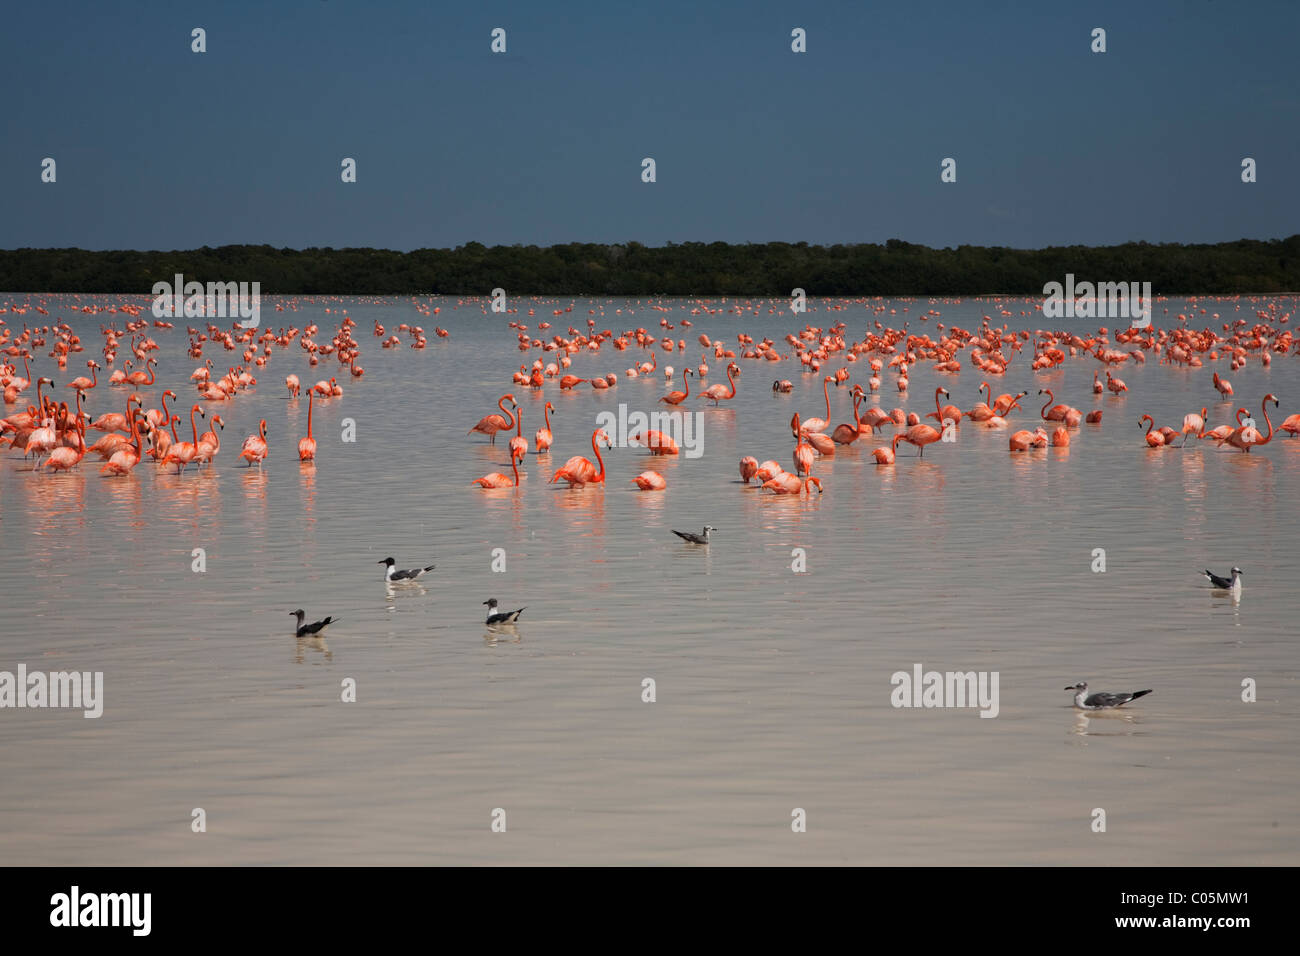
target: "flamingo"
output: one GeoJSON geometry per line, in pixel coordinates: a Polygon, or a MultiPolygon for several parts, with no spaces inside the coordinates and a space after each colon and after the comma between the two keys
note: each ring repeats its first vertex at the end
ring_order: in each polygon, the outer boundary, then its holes
{"type": "Polygon", "coordinates": [[[87,362],[87,367],[91,369],[93,377],[89,378],[82,376],[74,379],[65,387],[76,389],[80,391],[88,390],[94,388],[97,384],[97,370],[101,367],[92,359],[87,362]]]}
{"type": "Polygon", "coordinates": [[[1040,417],[1045,421],[1065,421],[1068,413],[1072,410],[1070,406],[1063,404],[1058,404],[1050,408],[1048,407],[1054,400],[1054,393],[1049,389],[1040,389],[1039,394],[1048,394],[1048,399],[1040,411],[1040,417]]]}
{"type": "Polygon", "coordinates": [[[685,389],[680,391],[672,391],[660,398],[659,401],[674,406],[681,404],[685,399],[689,397],[689,381],[687,377],[691,374],[691,370],[687,368],[683,370],[683,376],[685,389]]]}
{"type": "Polygon", "coordinates": [[[1268,427],[1267,435],[1261,436],[1255,427],[1248,425],[1235,430],[1223,441],[1239,449],[1248,454],[1254,446],[1268,444],[1273,438],[1273,426],[1267,411],[1267,402],[1273,401],[1276,408],[1280,403],[1276,396],[1269,392],[1261,402],[1262,413],[1268,427]]]}
{"type": "Polygon", "coordinates": [[[928,413],[925,417],[935,419],[940,425],[944,425],[950,420],[954,425],[958,425],[963,414],[959,408],[953,404],[941,405],[939,401],[939,396],[951,397],[949,391],[941,386],[935,390],[936,412],[928,413]]]}
{"type": "Polygon", "coordinates": [[[1233,395],[1233,388],[1229,381],[1220,377],[1216,370],[1213,374],[1213,386],[1220,392],[1222,399],[1227,399],[1233,395]]]}
{"type": "Polygon", "coordinates": [[[1184,437],[1180,447],[1186,448],[1186,435],[1191,434],[1199,438],[1204,433],[1205,423],[1205,418],[1208,413],[1208,408],[1203,407],[1200,414],[1190,413],[1185,415],[1182,433],[1184,437]]]}
{"type": "MultiPolygon", "coordinates": [[[[1233,425],[1225,424],[1202,432],[1198,437],[1198,439],[1210,438],[1221,443],[1227,439],[1234,431],[1233,425]]],[[[1248,410],[1244,408],[1239,408],[1236,414],[1237,427],[1241,427],[1241,420],[1242,416],[1248,414],[1248,410]]]]}
{"type": "Polygon", "coordinates": [[[975,406],[967,413],[967,417],[976,422],[983,422],[993,417],[995,413],[991,405],[987,403],[992,397],[990,384],[986,381],[980,383],[979,390],[982,394],[986,388],[989,393],[988,400],[975,406]]]}
{"type": "Polygon", "coordinates": [[[1104,394],[1104,387],[1100,381],[1098,372],[1094,370],[1094,382],[1092,388],[1093,394],[1104,394]]]}
{"type": "Polygon", "coordinates": [[[1164,446],[1166,442],[1163,433],[1159,431],[1153,432],[1154,420],[1149,414],[1146,414],[1139,419],[1139,428],[1144,420],[1149,422],[1145,436],[1146,443],[1151,448],[1159,448],[1164,446]]]}
{"type": "Polygon", "coordinates": [[[297,375],[293,374],[286,375],[285,382],[291,397],[297,398],[300,391],[300,381],[297,375]]]}
{"type": "Polygon", "coordinates": [[[834,380],[834,376],[825,376],[823,385],[826,404],[826,419],[810,418],[804,421],[801,430],[805,432],[822,432],[829,426],[830,416],[830,411],[828,389],[829,383],[834,380]]]}
{"type": "Polygon", "coordinates": [[[562,480],[568,482],[571,487],[603,483],[606,476],[605,464],[600,454],[599,441],[604,441],[611,444],[609,437],[603,429],[597,429],[592,433],[591,440],[593,452],[599,464],[599,469],[583,456],[573,456],[552,476],[551,483],[562,480]]]}
{"type": "MultiPolygon", "coordinates": [[[[211,428],[199,438],[197,453],[195,460],[200,463],[211,463],[220,448],[220,441],[219,434],[211,428]]],[[[224,421],[219,414],[213,416],[212,425],[224,430],[224,421]]]]}
{"type": "Polygon", "coordinates": [[[643,432],[639,432],[629,437],[628,442],[645,446],[649,449],[652,455],[680,455],[680,448],[673,438],[657,430],[648,429],[643,432]]]}
{"type": "Polygon", "coordinates": [[[1107,381],[1106,388],[1114,394],[1119,395],[1120,393],[1128,391],[1128,386],[1120,379],[1113,377],[1108,369],[1107,374],[1107,381]]]}
{"type": "Polygon", "coordinates": [[[309,393],[308,435],[300,440],[298,444],[298,451],[301,462],[310,462],[314,461],[317,445],[313,435],[312,424],[312,417],[314,401],[314,393],[309,393]]]}
{"type": "Polygon", "coordinates": [[[896,456],[893,447],[882,447],[884,446],[873,449],[872,454],[877,465],[887,464],[891,465],[895,463],[896,456]]]}
{"type": "Polygon", "coordinates": [[[239,458],[246,459],[250,468],[255,460],[261,469],[262,463],[269,454],[269,449],[266,439],[266,422],[263,418],[259,423],[259,430],[257,435],[249,436],[244,440],[239,458]]]}
{"type": "Polygon", "coordinates": [[[509,401],[513,407],[517,407],[516,399],[512,394],[508,393],[499,398],[498,405],[504,415],[491,414],[483,418],[467,432],[467,435],[475,432],[479,432],[489,436],[492,444],[495,444],[495,436],[497,432],[513,426],[514,422],[511,410],[505,407],[505,401],[509,401]]]}
{"type": "Polygon", "coordinates": [[[80,447],[70,447],[66,445],[54,449],[46,462],[51,471],[67,471],[79,464],[86,453],[84,439],[85,421],[79,415],[75,424],[80,434],[80,447]]]}
{"type": "Polygon", "coordinates": [[[743,482],[748,485],[751,479],[757,474],[758,468],[758,462],[753,456],[744,456],[739,463],[739,473],[743,482]]]}
{"type": "Polygon", "coordinates": [[[795,413],[791,421],[791,427],[796,443],[792,458],[796,467],[796,474],[810,474],[815,457],[815,453],[812,445],[803,440],[805,432],[801,425],[799,414],[795,413]]]}
{"type": "Polygon", "coordinates": [[[114,452],[101,469],[101,473],[107,473],[119,476],[126,476],[138,463],[141,456],[141,446],[138,429],[138,416],[133,412],[130,419],[131,443],[114,452]]]}
{"type": "Polygon", "coordinates": [[[1284,419],[1278,426],[1279,431],[1284,431],[1293,437],[1300,433],[1300,414],[1293,414],[1284,419]]]}
{"type": "Polygon", "coordinates": [[[528,440],[522,437],[522,407],[516,407],[515,414],[515,423],[517,431],[516,436],[510,437],[509,446],[512,455],[516,455],[522,459],[526,455],[528,448],[528,440]]]}
{"type": "Polygon", "coordinates": [[[940,431],[931,426],[923,424],[917,424],[909,427],[906,431],[895,436],[890,447],[896,453],[897,446],[900,441],[915,445],[919,450],[919,457],[923,457],[924,446],[939,441],[942,436],[940,431]]]}
{"type": "Polygon", "coordinates": [[[40,468],[44,457],[58,446],[58,439],[52,416],[48,415],[41,420],[39,427],[33,429],[29,436],[24,449],[24,458],[34,453],[37,457],[36,469],[40,468]]]}
{"type": "Polygon", "coordinates": [[[714,407],[717,407],[720,401],[734,398],[736,391],[733,379],[733,372],[739,373],[739,369],[734,362],[729,362],[726,370],[727,374],[728,386],[724,387],[720,384],[711,386],[701,393],[705,398],[714,402],[714,407]]]}
{"type": "Polygon", "coordinates": [[[473,481],[470,485],[478,485],[483,488],[489,489],[511,487],[518,487],[520,481],[518,467],[519,455],[511,453],[511,466],[514,475],[513,479],[501,473],[490,473],[473,481]]]}
{"type": "Polygon", "coordinates": [[[162,465],[174,464],[178,466],[177,475],[181,474],[185,466],[194,460],[198,451],[198,441],[197,428],[194,419],[195,412],[205,417],[207,416],[200,405],[194,404],[191,410],[191,419],[193,442],[176,441],[171,445],[167,454],[162,460],[162,465]]]}
{"type": "Polygon", "coordinates": [[[133,386],[150,386],[154,385],[156,380],[152,366],[156,363],[156,359],[151,357],[146,362],[146,371],[135,371],[126,376],[126,380],[133,386]]]}
{"type": "Polygon", "coordinates": [[[771,491],[776,494],[791,495],[810,494],[811,486],[816,485],[819,494],[824,492],[820,479],[810,476],[802,478],[787,473],[783,473],[764,483],[762,487],[771,491]]]}
{"type": "Polygon", "coordinates": [[[666,481],[660,473],[652,470],[647,470],[634,477],[632,480],[638,487],[641,491],[652,490],[664,490],[667,484],[666,481]]]}
{"type": "Polygon", "coordinates": [[[538,429],[535,435],[535,441],[537,448],[537,454],[548,452],[553,441],[553,437],[549,422],[549,412],[554,410],[552,403],[548,401],[544,406],[544,413],[545,427],[538,429]]]}
{"type": "Polygon", "coordinates": [[[1012,434],[1009,439],[1009,447],[1011,451],[1024,451],[1032,447],[1044,447],[1047,443],[1046,433],[1040,428],[1033,431],[1021,430],[1012,434]]]}
{"type": "Polygon", "coordinates": [[[997,397],[991,407],[996,416],[1005,416],[1013,409],[1019,407],[1019,399],[1028,395],[1028,391],[1022,391],[1015,395],[1005,393],[997,397]]]}
{"type": "Polygon", "coordinates": [[[830,436],[834,442],[842,444],[850,444],[861,437],[863,425],[858,412],[862,398],[861,391],[853,393],[853,406],[855,422],[852,426],[846,423],[838,425],[830,436]]]}

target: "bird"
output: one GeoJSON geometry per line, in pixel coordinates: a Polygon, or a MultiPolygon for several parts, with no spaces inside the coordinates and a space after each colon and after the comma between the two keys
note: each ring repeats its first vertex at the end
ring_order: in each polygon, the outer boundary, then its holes
{"type": "Polygon", "coordinates": [[[296,636],[300,638],[316,636],[332,623],[338,623],[334,617],[328,616],[322,620],[309,624],[303,624],[305,612],[302,608],[289,613],[297,619],[296,636]]]}
{"type": "Polygon", "coordinates": [[[1210,582],[1214,589],[1225,591],[1231,591],[1239,595],[1242,587],[1240,577],[1244,572],[1238,567],[1234,566],[1230,572],[1230,577],[1218,576],[1207,569],[1202,572],[1210,582]]]}
{"type": "Polygon", "coordinates": [[[708,544],[710,539],[710,533],[717,529],[711,526],[706,525],[700,534],[669,529],[680,538],[690,543],[697,544],[708,544]]]}
{"type": "Polygon", "coordinates": [[[434,570],[435,566],[419,567],[406,570],[395,570],[395,559],[391,556],[376,563],[386,565],[385,578],[386,582],[413,582],[427,572],[434,570]]]}
{"type": "Polygon", "coordinates": [[[525,608],[512,611],[502,612],[497,612],[498,602],[494,597],[482,603],[488,607],[487,625],[514,625],[525,608]]]}
{"type": "Polygon", "coordinates": [[[1087,695],[1087,682],[1081,682],[1063,689],[1075,691],[1074,706],[1084,710],[1098,710],[1118,707],[1136,699],[1152,693],[1151,689],[1140,690],[1135,692],[1114,694],[1110,693],[1096,693],[1087,695]]]}

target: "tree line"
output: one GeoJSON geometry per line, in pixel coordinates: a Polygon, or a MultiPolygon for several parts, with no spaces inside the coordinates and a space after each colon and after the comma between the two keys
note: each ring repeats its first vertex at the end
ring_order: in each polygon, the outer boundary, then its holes
{"type": "Polygon", "coordinates": [[[685,242],[652,247],[639,243],[487,246],[473,241],[453,249],[423,249],[407,252],[368,248],[277,248],[267,245],[236,245],[180,251],[93,251],[73,248],[0,250],[0,290],[17,292],[149,294],[155,282],[170,281],[177,272],[199,282],[258,281],[264,294],[487,295],[496,287],[510,294],[629,296],[679,295],[784,297],[801,287],[809,296],[1042,294],[1043,286],[1073,273],[1078,281],[1150,281],[1156,294],[1276,293],[1300,290],[1300,234],[1281,240],[1247,240],[1201,245],[1133,243],[1111,246],[1064,246],[1031,250],[976,246],[937,249],[892,239],[884,244],[815,245],[778,242],[747,244],[685,242]]]}

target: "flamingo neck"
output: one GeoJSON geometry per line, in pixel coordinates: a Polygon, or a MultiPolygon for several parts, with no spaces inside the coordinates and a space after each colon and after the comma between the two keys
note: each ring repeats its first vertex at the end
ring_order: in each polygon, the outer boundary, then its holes
{"type": "Polygon", "coordinates": [[[1268,426],[1268,430],[1267,435],[1255,444],[1267,444],[1271,439],[1273,431],[1273,427],[1267,411],[1267,398],[1261,404],[1262,413],[1268,426]]]}
{"type": "Polygon", "coordinates": [[[314,401],[314,395],[309,392],[309,409],[308,432],[308,437],[309,439],[313,437],[312,432],[312,416],[314,401]]]}
{"type": "Polygon", "coordinates": [[[604,482],[606,476],[605,469],[605,464],[601,456],[599,447],[597,441],[596,433],[593,433],[591,442],[594,454],[599,465],[599,475],[597,481],[604,482]]]}
{"type": "Polygon", "coordinates": [[[1054,400],[1054,393],[1050,390],[1045,390],[1049,396],[1048,400],[1045,403],[1040,411],[1040,417],[1044,417],[1047,410],[1054,400]]]}

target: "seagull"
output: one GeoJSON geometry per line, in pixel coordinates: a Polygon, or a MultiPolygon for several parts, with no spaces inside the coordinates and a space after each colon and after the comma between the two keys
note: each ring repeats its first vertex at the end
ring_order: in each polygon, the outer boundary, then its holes
{"type": "Polygon", "coordinates": [[[1227,578],[1217,575],[1207,569],[1202,572],[1210,582],[1214,589],[1232,592],[1239,595],[1242,587],[1240,577],[1244,572],[1238,567],[1234,566],[1230,572],[1231,577],[1227,578]]]}
{"type": "Polygon", "coordinates": [[[304,625],[305,610],[300,609],[289,613],[297,618],[296,637],[302,638],[316,636],[332,623],[338,623],[332,616],[328,616],[323,620],[304,625]]]}
{"type": "Polygon", "coordinates": [[[1151,693],[1151,689],[1142,690],[1130,693],[1113,694],[1109,693],[1095,693],[1091,695],[1087,694],[1087,682],[1082,682],[1063,689],[1075,691],[1074,706],[1084,710],[1098,710],[1119,707],[1131,701],[1151,693]]]}
{"type": "Polygon", "coordinates": [[[672,530],[673,533],[682,539],[690,543],[697,544],[708,544],[711,532],[718,529],[706,525],[700,534],[695,533],[672,530]]]}
{"type": "Polygon", "coordinates": [[[385,580],[390,583],[399,582],[413,582],[427,572],[435,569],[433,565],[422,568],[417,568],[406,570],[395,570],[395,558],[389,557],[376,563],[386,565],[385,580]]]}
{"type": "Polygon", "coordinates": [[[494,597],[482,603],[488,607],[487,625],[512,625],[516,623],[520,615],[525,608],[507,612],[497,612],[498,602],[494,597]]]}

